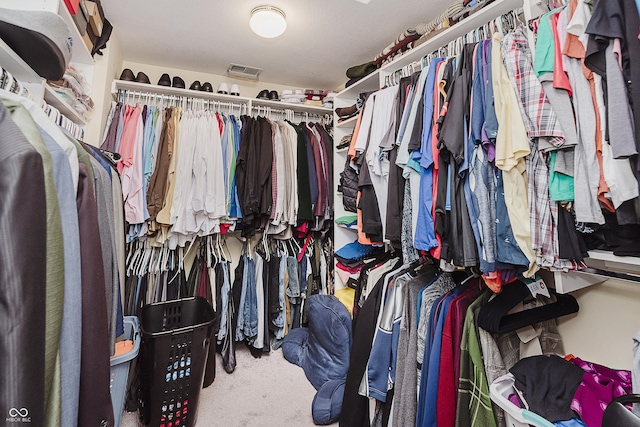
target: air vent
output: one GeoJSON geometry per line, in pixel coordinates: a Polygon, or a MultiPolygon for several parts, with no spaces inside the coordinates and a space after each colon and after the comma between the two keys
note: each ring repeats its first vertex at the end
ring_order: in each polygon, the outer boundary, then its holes
{"type": "Polygon", "coordinates": [[[230,64],[227,70],[228,76],[238,78],[257,81],[262,70],[262,69],[254,67],[247,66],[235,64],[230,64]]]}

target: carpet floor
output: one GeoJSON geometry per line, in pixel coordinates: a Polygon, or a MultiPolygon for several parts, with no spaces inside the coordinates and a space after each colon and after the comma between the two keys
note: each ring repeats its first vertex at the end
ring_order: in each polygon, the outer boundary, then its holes
{"type": "MultiPolygon", "coordinates": [[[[257,359],[253,358],[247,348],[242,344],[238,344],[236,351],[237,366],[233,374],[227,374],[222,367],[220,356],[217,354],[216,378],[212,385],[201,391],[198,408],[198,421],[195,427],[267,427],[271,426],[288,427],[299,427],[314,426],[311,413],[311,406],[316,390],[306,378],[303,369],[288,362],[283,356],[281,350],[273,351],[257,359]]],[[[120,427],[138,427],[137,413],[128,413],[124,412],[120,427]]]]}

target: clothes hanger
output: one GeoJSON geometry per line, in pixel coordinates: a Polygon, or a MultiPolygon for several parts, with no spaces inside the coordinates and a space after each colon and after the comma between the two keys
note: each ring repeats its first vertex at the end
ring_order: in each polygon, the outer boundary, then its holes
{"type": "Polygon", "coordinates": [[[517,330],[525,326],[578,312],[579,308],[578,302],[572,295],[556,293],[553,289],[547,288],[551,294],[555,295],[556,301],[542,306],[511,314],[507,313],[519,303],[532,296],[528,286],[521,280],[504,286],[500,294],[481,308],[478,315],[478,325],[489,332],[500,334],[517,330]]]}

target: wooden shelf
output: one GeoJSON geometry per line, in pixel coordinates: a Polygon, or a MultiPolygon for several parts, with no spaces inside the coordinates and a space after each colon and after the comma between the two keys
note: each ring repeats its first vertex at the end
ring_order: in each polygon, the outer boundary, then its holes
{"type": "Polygon", "coordinates": [[[379,78],[380,70],[378,69],[347,88],[346,88],[337,94],[334,99],[336,98],[347,99],[356,99],[360,93],[365,92],[374,91],[380,89],[379,78]]]}
{"type": "Polygon", "coordinates": [[[71,15],[64,2],[61,0],[58,7],[58,14],[64,19],[68,26],[70,31],[73,43],[72,50],[72,57],[71,62],[89,65],[93,65],[94,63],[93,57],[85,44],[72,16],[71,15]]]}
{"type": "Polygon", "coordinates": [[[319,106],[306,105],[302,103],[288,103],[280,101],[265,100],[261,99],[253,98],[247,98],[239,97],[248,100],[250,100],[253,106],[268,107],[279,110],[284,109],[291,110],[295,112],[305,113],[326,114],[332,114],[332,108],[318,107],[319,106]]]}
{"type": "Polygon", "coordinates": [[[337,226],[343,229],[354,231],[358,231],[357,225],[350,226],[343,224],[336,223],[337,226]]]}
{"type": "Polygon", "coordinates": [[[87,121],[83,117],[78,114],[74,108],[69,105],[67,101],[55,91],[52,87],[47,84],[45,84],[44,100],[50,105],[56,108],[62,114],[70,120],[75,123],[81,125],[86,125],[87,121]]]}
{"type": "Polygon", "coordinates": [[[336,125],[334,125],[338,128],[353,128],[355,125],[357,121],[358,117],[358,115],[355,116],[350,118],[342,122],[337,122],[336,120],[336,125]]]}
{"type": "Polygon", "coordinates": [[[14,78],[23,83],[40,83],[42,79],[30,66],[7,45],[4,41],[0,39],[0,65],[11,74],[14,78]]]}
{"type": "Polygon", "coordinates": [[[277,101],[257,99],[231,95],[185,89],[119,80],[113,80],[112,92],[115,96],[118,90],[123,90],[145,94],[149,93],[168,96],[172,96],[210,100],[217,102],[237,104],[258,107],[267,107],[276,110],[290,110],[299,113],[306,113],[323,115],[332,113],[332,110],[328,108],[299,104],[288,103],[277,101]]]}
{"type": "Polygon", "coordinates": [[[510,11],[518,9],[523,6],[522,0],[497,0],[479,11],[455,24],[446,30],[434,36],[415,48],[406,52],[405,54],[391,62],[383,66],[380,70],[382,78],[415,62],[419,62],[424,56],[435,51],[439,48],[487,23],[491,20],[510,11]]]}
{"type": "Polygon", "coordinates": [[[123,90],[142,93],[151,93],[159,95],[195,98],[227,103],[232,102],[243,102],[246,98],[235,96],[203,91],[198,91],[187,89],[176,88],[168,86],[164,86],[121,80],[114,80],[112,86],[112,92],[115,96],[118,90],[123,90]]]}
{"type": "Polygon", "coordinates": [[[594,250],[588,252],[589,257],[585,259],[585,264],[590,268],[580,271],[558,272],[553,272],[553,278],[557,291],[561,293],[567,293],[605,282],[610,279],[620,280],[629,282],[640,283],[640,258],[636,257],[618,256],[609,251],[594,250]]]}

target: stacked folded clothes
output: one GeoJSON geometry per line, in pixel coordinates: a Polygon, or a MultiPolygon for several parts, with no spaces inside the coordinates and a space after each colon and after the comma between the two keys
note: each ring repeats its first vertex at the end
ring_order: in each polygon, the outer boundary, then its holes
{"type": "Polygon", "coordinates": [[[354,241],[344,246],[336,251],[335,254],[336,258],[345,265],[349,265],[361,260],[365,257],[373,252],[375,248],[370,245],[364,245],[358,242],[359,241],[354,241]]]}
{"type": "Polygon", "coordinates": [[[357,215],[347,215],[339,217],[334,221],[338,224],[339,224],[347,226],[352,226],[357,224],[357,215]]]}
{"type": "Polygon", "coordinates": [[[55,91],[59,95],[82,117],[87,121],[94,107],[94,103],[88,94],[89,88],[83,74],[71,66],[68,66],[61,80],[49,80],[48,83],[55,91]]]}
{"type": "Polygon", "coordinates": [[[287,90],[283,90],[280,98],[282,102],[293,103],[298,103],[303,104],[306,99],[306,97],[301,89],[297,89],[293,90],[288,88],[287,90]]]}
{"type": "Polygon", "coordinates": [[[420,38],[420,34],[414,29],[407,29],[394,40],[391,44],[384,48],[382,52],[375,57],[373,63],[378,67],[387,62],[388,62],[389,58],[392,58],[413,48],[413,43],[420,38]]]}
{"type": "Polygon", "coordinates": [[[486,0],[482,1],[478,0],[468,1],[470,0],[464,0],[464,7],[457,13],[452,17],[453,22],[458,22],[468,17],[477,12],[484,7],[492,2],[492,0],[486,0]]]}
{"type": "Polygon", "coordinates": [[[494,0],[454,0],[454,2],[448,7],[446,11],[428,23],[419,24],[414,28],[407,29],[402,33],[391,43],[387,46],[375,57],[373,61],[349,68],[346,73],[349,80],[345,85],[346,88],[373,72],[378,68],[390,62],[412,49],[420,45],[444,30],[481,9],[488,4],[492,3],[494,0]]]}
{"type": "MultiPolygon", "coordinates": [[[[337,250],[335,254],[336,264],[336,272],[345,286],[352,286],[355,282],[362,267],[365,259],[374,257],[384,252],[384,248],[360,244],[357,240],[348,244],[337,250]]],[[[349,218],[342,217],[345,222],[349,218]]]]}
{"type": "Polygon", "coordinates": [[[334,100],[336,93],[332,91],[328,91],[323,100],[323,107],[328,108],[333,108],[334,102],[334,100]]]}

